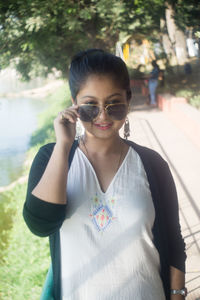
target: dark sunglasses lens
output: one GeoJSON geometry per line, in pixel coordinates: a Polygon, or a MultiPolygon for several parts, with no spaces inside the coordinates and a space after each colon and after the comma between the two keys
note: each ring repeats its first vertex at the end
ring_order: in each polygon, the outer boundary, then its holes
{"type": "Polygon", "coordinates": [[[99,112],[99,110],[98,106],[92,105],[83,105],[78,108],[78,112],[80,116],[80,120],[82,120],[84,122],[90,122],[95,118],[96,118],[99,112]]]}
{"type": "Polygon", "coordinates": [[[107,111],[108,114],[112,119],[117,120],[121,120],[126,117],[127,111],[127,106],[123,104],[118,104],[114,105],[108,106],[107,111]]]}

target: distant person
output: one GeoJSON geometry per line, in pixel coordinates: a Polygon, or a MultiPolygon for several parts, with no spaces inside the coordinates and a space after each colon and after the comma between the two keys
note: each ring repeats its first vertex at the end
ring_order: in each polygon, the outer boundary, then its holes
{"type": "Polygon", "coordinates": [[[184,71],[186,75],[188,75],[192,74],[192,69],[191,64],[187,62],[188,63],[185,63],[184,67],[184,71]]]}
{"type": "Polygon", "coordinates": [[[151,73],[150,74],[148,84],[150,96],[150,106],[155,107],[157,106],[156,95],[156,91],[158,84],[158,80],[160,72],[159,66],[157,65],[156,60],[153,60],[152,63],[153,69],[151,73]]]}
{"type": "Polygon", "coordinates": [[[52,281],[53,299],[60,300],[180,300],[185,298],[186,292],[184,285],[185,259],[185,247],[180,230],[176,189],[168,165],[155,151],[126,140],[129,134],[128,115],[131,97],[130,80],[126,66],[122,59],[99,49],[90,49],[77,54],[72,60],[69,73],[69,82],[73,105],[64,109],[55,117],[54,124],[56,142],[41,147],[34,160],[30,171],[26,201],[24,207],[24,218],[31,231],[38,236],[50,236],[50,244],[53,272],[49,271],[48,282],[52,281]],[[83,135],[76,139],[76,119],[80,119],[85,131],[83,135]],[[124,139],[120,137],[119,130],[124,125],[124,139]]]}

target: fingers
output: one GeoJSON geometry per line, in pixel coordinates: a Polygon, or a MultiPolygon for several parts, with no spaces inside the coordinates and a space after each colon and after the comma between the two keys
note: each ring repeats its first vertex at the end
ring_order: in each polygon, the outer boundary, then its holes
{"type": "Polygon", "coordinates": [[[79,115],[77,111],[78,107],[76,104],[76,106],[70,107],[62,111],[58,114],[60,121],[66,123],[67,121],[73,123],[74,123],[78,120],[76,119],[80,116],[79,115]]]}

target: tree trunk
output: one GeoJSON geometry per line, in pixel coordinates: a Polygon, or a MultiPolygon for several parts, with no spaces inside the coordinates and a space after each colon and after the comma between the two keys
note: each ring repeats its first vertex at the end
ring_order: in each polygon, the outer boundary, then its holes
{"type": "Polygon", "coordinates": [[[179,29],[175,23],[174,18],[174,11],[171,5],[170,4],[166,2],[165,4],[166,6],[165,17],[166,15],[166,22],[169,38],[176,54],[177,59],[177,63],[180,65],[184,64],[187,60],[187,49],[185,36],[183,31],[179,29]]]}
{"type": "Polygon", "coordinates": [[[166,25],[166,21],[163,19],[160,20],[160,21],[161,39],[164,51],[165,51],[167,58],[168,63],[171,65],[177,64],[177,60],[175,50],[174,52],[174,48],[169,37],[166,25]]]}

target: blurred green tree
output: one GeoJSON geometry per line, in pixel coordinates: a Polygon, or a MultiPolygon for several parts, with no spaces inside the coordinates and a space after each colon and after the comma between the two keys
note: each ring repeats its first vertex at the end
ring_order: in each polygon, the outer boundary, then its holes
{"type": "MultiPolygon", "coordinates": [[[[161,20],[166,20],[165,13],[165,7],[166,1],[162,0],[136,0],[134,1],[126,0],[24,0],[9,0],[0,2],[0,66],[3,68],[7,66],[12,62],[25,80],[38,75],[46,75],[54,69],[59,70],[64,77],[67,73],[67,66],[72,55],[82,49],[94,47],[100,47],[114,52],[116,42],[123,36],[128,36],[140,33],[150,39],[161,39],[163,32],[160,25],[161,20]]],[[[195,0],[191,0],[189,4],[187,0],[168,0],[172,5],[172,14],[175,19],[175,24],[183,31],[189,24],[189,16],[191,14],[192,26],[198,26],[200,4],[195,0]]]]}
{"type": "Polygon", "coordinates": [[[114,47],[119,35],[124,20],[125,4],[123,1],[89,0],[81,0],[77,1],[69,0],[9,0],[0,2],[0,63],[2,67],[6,67],[12,61],[25,79],[28,79],[38,73],[47,74],[54,68],[61,71],[64,76],[67,72],[66,68],[72,55],[81,49],[92,47],[100,47],[110,49],[114,47]]]}

